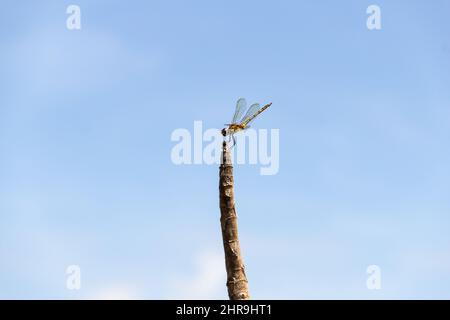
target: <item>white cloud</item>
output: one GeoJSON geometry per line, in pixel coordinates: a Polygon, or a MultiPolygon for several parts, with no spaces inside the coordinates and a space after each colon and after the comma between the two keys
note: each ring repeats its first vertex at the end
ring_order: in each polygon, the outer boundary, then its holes
{"type": "Polygon", "coordinates": [[[212,252],[205,252],[197,256],[195,263],[195,271],[188,275],[183,277],[178,276],[174,277],[174,282],[169,286],[171,287],[169,299],[227,299],[226,277],[224,257],[218,253],[212,252]]]}
{"type": "Polygon", "coordinates": [[[126,286],[113,286],[98,290],[92,295],[88,296],[88,299],[95,300],[134,300],[139,299],[139,295],[137,291],[133,288],[126,286]]]}

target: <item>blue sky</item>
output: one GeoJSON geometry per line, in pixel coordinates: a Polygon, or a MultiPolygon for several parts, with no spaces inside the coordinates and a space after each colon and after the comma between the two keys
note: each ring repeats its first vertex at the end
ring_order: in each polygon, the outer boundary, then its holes
{"type": "Polygon", "coordinates": [[[156,299],[195,298],[227,298],[219,219],[217,166],[172,164],[170,134],[177,128],[193,129],[194,120],[202,120],[205,128],[218,128],[230,120],[237,98],[273,104],[255,124],[255,128],[280,129],[280,167],[277,175],[261,177],[258,165],[235,165],[235,189],[241,244],[253,299],[371,299],[450,298],[450,196],[450,90],[450,4],[445,0],[416,1],[94,1],[1,1],[0,22],[0,298],[133,298],[156,299]],[[82,30],[66,30],[66,7],[72,3],[81,7],[82,30]],[[366,8],[373,3],[381,6],[382,30],[368,31],[366,8]],[[80,265],[82,290],[67,290],[65,269],[70,265],[80,265]],[[380,266],[382,290],[367,290],[367,266],[380,266]]]}

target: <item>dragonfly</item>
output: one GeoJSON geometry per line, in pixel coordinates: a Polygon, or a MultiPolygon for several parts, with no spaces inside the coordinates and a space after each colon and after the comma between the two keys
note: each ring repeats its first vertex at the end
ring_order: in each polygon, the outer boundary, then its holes
{"type": "Polygon", "coordinates": [[[234,135],[235,133],[251,128],[248,124],[256,118],[260,114],[265,110],[273,104],[270,103],[261,108],[259,103],[255,103],[250,106],[246,112],[247,101],[244,98],[240,98],[237,102],[235,112],[233,116],[232,120],[230,124],[225,124],[227,127],[222,130],[223,136],[230,136],[230,141],[233,140],[233,147],[236,142],[234,135]]]}

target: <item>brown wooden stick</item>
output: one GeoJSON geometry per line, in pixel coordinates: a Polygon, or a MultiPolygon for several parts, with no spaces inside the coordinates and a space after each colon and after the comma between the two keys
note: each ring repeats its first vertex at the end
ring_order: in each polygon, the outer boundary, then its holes
{"type": "Polygon", "coordinates": [[[219,184],[221,217],[220,219],[225,256],[225,260],[227,275],[227,284],[229,300],[245,300],[249,299],[248,284],[244,268],[243,260],[241,255],[238,234],[237,218],[234,200],[234,187],[233,170],[230,153],[226,142],[224,140],[222,154],[222,162],[220,166],[220,180],[219,184]]]}

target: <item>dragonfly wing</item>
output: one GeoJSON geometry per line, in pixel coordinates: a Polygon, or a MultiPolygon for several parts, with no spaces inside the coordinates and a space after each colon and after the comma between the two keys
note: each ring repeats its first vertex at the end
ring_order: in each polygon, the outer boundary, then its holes
{"type": "Polygon", "coordinates": [[[237,102],[236,107],[236,109],[231,123],[233,124],[237,123],[238,119],[240,119],[242,116],[246,108],[246,106],[247,104],[245,99],[244,98],[240,98],[237,102]]]}
{"type": "Polygon", "coordinates": [[[240,123],[244,123],[245,122],[257,113],[260,109],[260,105],[257,103],[253,104],[252,104],[245,115],[240,122],[240,123]]]}

